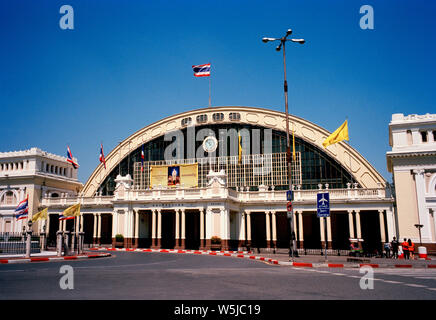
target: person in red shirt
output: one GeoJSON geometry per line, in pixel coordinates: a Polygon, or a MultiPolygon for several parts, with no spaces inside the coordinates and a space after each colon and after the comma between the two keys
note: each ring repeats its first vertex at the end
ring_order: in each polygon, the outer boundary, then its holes
{"type": "Polygon", "coordinates": [[[411,239],[408,239],[408,243],[409,253],[411,259],[414,259],[414,246],[415,246],[413,242],[412,243],[411,239]]]}
{"type": "Polygon", "coordinates": [[[404,240],[402,244],[401,243],[403,252],[404,256],[404,259],[409,259],[409,244],[406,238],[404,238],[404,240]]]}

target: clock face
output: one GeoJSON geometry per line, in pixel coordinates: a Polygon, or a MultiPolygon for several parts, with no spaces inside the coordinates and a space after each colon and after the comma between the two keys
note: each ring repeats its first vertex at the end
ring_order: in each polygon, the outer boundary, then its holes
{"type": "Polygon", "coordinates": [[[213,152],[216,150],[218,142],[216,138],[212,136],[208,136],[210,137],[206,137],[203,142],[203,147],[204,151],[209,152],[207,153],[213,152]]]}

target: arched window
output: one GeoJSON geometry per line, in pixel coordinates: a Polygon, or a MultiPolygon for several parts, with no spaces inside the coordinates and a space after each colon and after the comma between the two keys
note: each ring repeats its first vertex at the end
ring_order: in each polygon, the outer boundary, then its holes
{"type": "Polygon", "coordinates": [[[224,114],[222,113],[214,113],[213,116],[213,120],[216,121],[223,121],[224,119],[224,114]]]}
{"type": "Polygon", "coordinates": [[[197,123],[203,123],[207,122],[207,115],[205,114],[201,114],[203,115],[198,115],[196,118],[197,123]]]}
{"type": "Polygon", "coordinates": [[[3,196],[1,202],[2,205],[15,205],[17,202],[15,195],[12,191],[7,191],[3,196]]]}
{"type": "Polygon", "coordinates": [[[190,117],[188,117],[181,120],[181,124],[182,126],[186,126],[190,124],[191,124],[192,120],[192,118],[190,117]]]}
{"type": "Polygon", "coordinates": [[[59,194],[57,193],[52,193],[51,196],[51,198],[58,198],[59,196],[59,194]]]}
{"type": "Polygon", "coordinates": [[[229,114],[229,120],[234,121],[238,121],[242,118],[241,117],[240,113],[233,113],[235,112],[229,114]]]}

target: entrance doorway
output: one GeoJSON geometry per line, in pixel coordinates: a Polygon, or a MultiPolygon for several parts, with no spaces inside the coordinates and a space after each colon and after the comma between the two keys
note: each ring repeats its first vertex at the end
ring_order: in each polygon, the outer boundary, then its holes
{"type": "Polygon", "coordinates": [[[185,212],[185,248],[187,249],[198,250],[200,246],[200,216],[198,211],[188,211],[190,212],[185,212]]]}
{"type": "Polygon", "coordinates": [[[265,248],[267,247],[266,238],[266,218],[264,213],[251,213],[251,236],[252,240],[251,247],[256,248],[265,248]]]}
{"type": "Polygon", "coordinates": [[[167,249],[173,249],[175,245],[175,212],[171,211],[162,211],[161,216],[162,229],[161,238],[161,247],[167,249]]]}
{"type": "Polygon", "coordinates": [[[316,213],[303,214],[304,244],[304,248],[309,249],[321,249],[320,223],[320,218],[318,218],[316,213]]]}

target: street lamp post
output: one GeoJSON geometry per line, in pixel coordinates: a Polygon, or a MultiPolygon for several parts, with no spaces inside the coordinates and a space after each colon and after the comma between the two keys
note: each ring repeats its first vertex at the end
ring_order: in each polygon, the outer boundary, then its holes
{"type": "MultiPolygon", "coordinates": [[[[283,53],[284,75],[284,86],[285,104],[286,126],[287,148],[287,156],[288,174],[289,190],[292,190],[292,182],[291,159],[290,142],[289,123],[288,100],[288,90],[286,70],[286,64],[285,45],[287,40],[289,41],[302,44],[306,43],[304,39],[287,39],[288,36],[292,34],[292,30],[288,29],[285,36],[281,38],[271,38],[265,37],[261,40],[265,43],[272,41],[280,41],[280,44],[276,48],[277,51],[280,51],[283,46],[283,53]]],[[[295,236],[294,225],[293,221],[294,217],[293,210],[289,216],[288,214],[288,220],[290,227],[290,231],[291,235],[290,240],[289,255],[293,261],[294,256],[294,252],[296,249],[296,241],[295,236]]]]}

